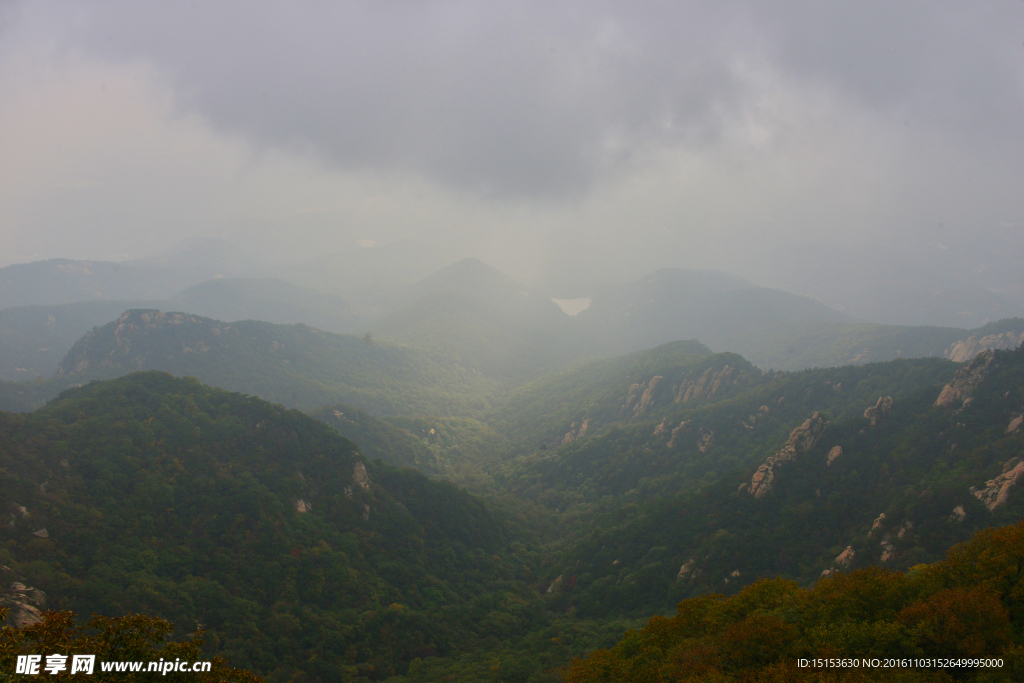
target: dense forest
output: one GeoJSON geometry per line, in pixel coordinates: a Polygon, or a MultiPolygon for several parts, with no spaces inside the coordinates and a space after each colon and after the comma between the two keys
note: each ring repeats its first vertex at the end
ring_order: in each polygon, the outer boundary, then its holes
{"type": "MultiPolygon", "coordinates": [[[[1024,350],[988,350],[965,364],[937,357],[781,372],[763,370],[736,353],[716,353],[697,340],[677,341],[618,357],[572,362],[537,377],[515,363],[479,373],[489,357],[439,337],[422,348],[375,337],[331,334],[302,325],[223,321],[140,308],[90,332],[73,345],[52,378],[2,384],[0,398],[18,413],[0,413],[0,489],[8,523],[0,531],[0,564],[46,595],[47,608],[114,617],[138,613],[164,620],[180,635],[205,628],[202,652],[275,681],[353,680],[553,681],[587,669],[565,663],[594,650],[585,663],[623,653],[622,633],[683,604],[731,605],[743,595],[779,594],[773,619],[798,609],[814,586],[850,580],[905,582],[906,610],[935,596],[915,583],[918,565],[939,562],[950,548],[993,526],[1014,524],[1024,513],[1013,486],[1023,466],[1024,350]]],[[[528,296],[520,309],[522,336],[509,335],[504,353],[511,359],[532,353],[530,344],[559,346],[528,331],[550,311],[528,296]]],[[[714,663],[707,677],[754,675],[714,663]]],[[[467,321],[460,338],[496,331],[467,321]]],[[[725,634],[750,614],[716,620],[725,634]]],[[[806,633],[786,653],[814,648],[806,633]]]]}
{"type": "Polygon", "coordinates": [[[617,645],[574,660],[563,673],[565,683],[692,681],[1018,681],[1024,678],[1024,641],[1021,634],[1024,551],[1024,522],[981,532],[970,541],[952,548],[943,562],[916,565],[905,573],[871,567],[827,577],[808,590],[784,579],[761,579],[731,596],[709,594],[680,602],[673,617],[653,616],[643,629],[628,631],[617,645]]]}

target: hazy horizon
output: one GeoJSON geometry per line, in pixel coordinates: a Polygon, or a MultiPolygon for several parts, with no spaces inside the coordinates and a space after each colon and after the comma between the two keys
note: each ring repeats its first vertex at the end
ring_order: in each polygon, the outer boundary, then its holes
{"type": "Polygon", "coordinates": [[[151,257],[197,237],[213,237],[235,244],[255,263],[299,263],[326,254],[413,240],[443,262],[474,255],[530,285],[577,297],[596,281],[629,281],[663,267],[715,269],[844,307],[856,291],[983,289],[1024,305],[1024,43],[1018,31],[1024,4],[1015,1],[968,7],[955,3],[723,3],[719,4],[525,3],[507,8],[446,1],[411,4],[230,3],[192,7],[155,3],[10,1],[0,6],[0,133],[1,266],[50,258],[121,260],[151,257]]]}

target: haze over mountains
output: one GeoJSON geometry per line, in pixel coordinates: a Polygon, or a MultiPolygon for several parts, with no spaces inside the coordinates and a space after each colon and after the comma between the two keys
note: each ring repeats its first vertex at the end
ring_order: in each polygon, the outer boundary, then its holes
{"type": "MultiPolygon", "coordinates": [[[[615,355],[679,339],[696,338],[716,351],[737,351],[762,368],[789,369],[859,363],[902,357],[949,356],[958,342],[1024,330],[1024,324],[1007,322],[985,327],[996,320],[1024,316],[1024,309],[993,296],[935,291],[910,319],[977,321],[977,326],[882,325],[840,312],[816,300],[758,286],[746,280],[715,271],[662,269],[634,282],[597,284],[585,291],[590,305],[573,317],[563,313],[548,294],[527,287],[477,259],[467,259],[431,270],[431,258],[418,259],[416,245],[405,243],[324,257],[300,267],[242,267],[224,242],[193,245],[174,254],[147,262],[83,262],[56,260],[0,268],[0,378],[21,380],[50,375],[78,337],[135,307],[185,312],[222,321],[259,320],[281,324],[305,324],[323,331],[390,338],[448,358],[487,375],[522,378],[587,358],[615,355]]],[[[1009,337],[991,343],[1003,349],[1009,337]]]]}
{"type": "MultiPolygon", "coordinates": [[[[183,626],[199,619],[217,634],[213,652],[277,680],[438,680],[552,681],[571,657],[611,643],[636,620],[707,592],[735,593],[763,577],[780,576],[808,587],[825,577],[878,566],[900,570],[940,559],[949,547],[991,524],[1011,524],[1024,510],[1012,487],[1022,470],[1020,372],[1024,319],[1012,317],[974,328],[878,324],[861,320],[817,301],[714,270],[659,269],[634,282],[594,284],[573,316],[551,297],[472,257],[435,268],[407,244],[321,258],[300,268],[242,268],[183,251],[149,263],[41,262],[0,269],[0,296],[21,304],[0,309],[0,410],[0,432],[1,502],[10,515],[2,561],[55,606],[76,610],[148,611],[183,626]],[[237,624],[258,618],[262,626],[246,630],[237,624]]],[[[945,305],[983,316],[991,299],[934,296],[945,305]]],[[[33,606],[18,594],[4,598],[31,622],[33,606]]]]}
{"type": "Polygon", "coordinates": [[[694,2],[319,2],[310,0],[200,3],[5,0],[0,3],[0,613],[0,679],[25,656],[90,642],[93,632],[68,635],[95,609],[108,615],[104,648],[205,628],[204,644],[155,643],[141,652],[224,657],[250,683],[598,683],[1024,680],[1024,90],[1024,3],[694,2]],[[893,668],[801,666],[817,659],[901,663],[893,668]]]}

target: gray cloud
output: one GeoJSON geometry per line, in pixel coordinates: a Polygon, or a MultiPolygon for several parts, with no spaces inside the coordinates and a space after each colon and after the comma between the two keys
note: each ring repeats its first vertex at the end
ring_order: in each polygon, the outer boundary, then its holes
{"type": "Polygon", "coordinates": [[[182,107],[197,109],[222,129],[241,131],[255,141],[311,151],[344,168],[408,169],[486,194],[552,196],[584,192],[601,175],[629,168],[644,149],[680,146],[699,149],[716,142],[754,95],[737,67],[768,68],[834,94],[895,124],[938,126],[971,144],[1005,146],[1008,134],[1023,139],[1021,22],[1024,6],[1018,2],[983,4],[904,2],[643,3],[577,2],[560,3],[390,2],[230,2],[208,3],[109,2],[48,5],[49,26],[63,25],[63,47],[118,60],[149,60],[174,81],[182,107]]]}
{"type": "MultiPolygon", "coordinates": [[[[79,1],[0,4],[0,62],[15,73],[42,53],[54,59],[55,84],[71,64],[90,68],[76,94],[121,68],[118,97],[132,107],[135,135],[101,159],[86,155],[76,176],[60,158],[38,174],[50,183],[102,181],[85,215],[82,201],[19,203],[21,239],[27,245],[50,226],[83,219],[91,228],[75,245],[109,233],[126,242],[137,224],[238,237],[259,231],[271,251],[278,232],[293,230],[285,247],[323,250],[363,239],[444,239],[520,272],[563,269],[628,277],[662,265],[748,268],[752,278],[801,287],[772,273],[762,254],[807,242],[881,244],[904,253],[970,253],[973,269],[997,283],[1018,269],[1024,225],[1024,35],[1024,3],[896,2],[520,2],[127,2],[79,1]],[[146,106],[169,93],[170,123],[146,123],[146,106]],[[279,158],[317,160],[299,173],[279,158]],[[144,82],[136,96],[127,83],[137,75],[144,82]]],[[[53,229],[52,243],[67,244],[69,231],[53,229]]]]}

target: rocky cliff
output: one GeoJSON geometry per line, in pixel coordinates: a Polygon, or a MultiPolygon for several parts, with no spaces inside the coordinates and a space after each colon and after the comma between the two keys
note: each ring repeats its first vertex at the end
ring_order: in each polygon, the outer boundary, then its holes
{"type": "Polygon", "coordinates": [[[1013,349],[1024,343],[1024,331],[1016,330],[982,336],[973,335],[965,340],[954,343],[945,351],[945,357],[955,362],[966,362],[975,358],[979,353],[989,350],[996,350],[1013,349]]]}
{"type": "Polygon", "coordinates": [[[952,382],[946,385],[942,390],[935,403],[939,407],[958,407],[969,401],[974,391],[984,380],[988,374],[995,355],[990,351],[982,351],[969,364],[957,371],[952,382]]]}
{"type": "Polygon", "coordinates": [[[779,452],[767,459],[765,463],[760,466],[753,476],[749,487],[745,484],[741,488],[750,492],[756,498],[760,498],[771,492],[776,475],[775,470],[784,463],[794,460],[800,454],[807,452],[817,444],[823,433],[827,423],[819,412],[815,412],[812,416],[799,426],[793,429],[787,442],[779,452]]]}
{"type": "Polygon", "coordinates": [[[1005,463],[1002,473],[992,480],[987,481],[983,488],[971,487],[969,491],[991,511],[1007,502],[1011,490],[1017,483],[1024,473],[1024,462],[1019,458],[1015,457],[1005,463]]]}
{"type": "Polygon", "coordinates": [[[44,592],[34,588],[26,586],[23,579],[7,566],[0,565],[0,608],[8,609],[7,624],[20,629],[41,622],[41,611],[45,609],[46,597],[44,592]]]}

